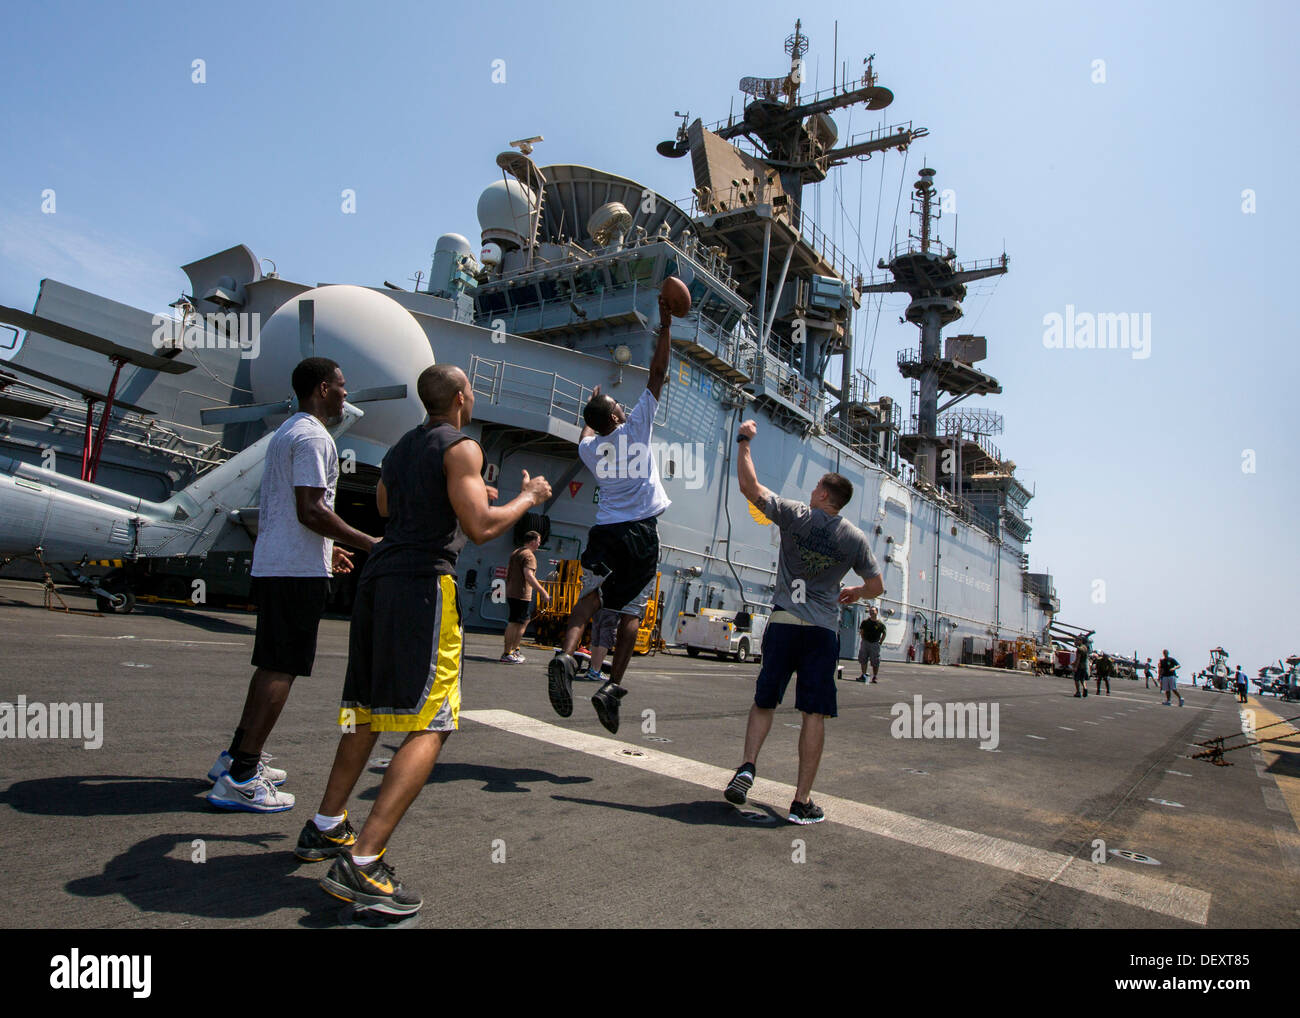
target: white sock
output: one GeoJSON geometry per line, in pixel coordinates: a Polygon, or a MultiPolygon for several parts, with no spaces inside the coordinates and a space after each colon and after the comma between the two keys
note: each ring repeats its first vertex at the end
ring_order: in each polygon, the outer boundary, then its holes
{"type": "Polygon", "coordinates": [[[369,856],[359,856],[354,854],[352,857],[354,864],[359,867],[363,867],[372,863],[380,857],[379,855],[369,856]]]}
{"type": "Polygon", "coordinates": [[[346,814],[335,817],[326,816],[318,813],[313,817],[313,822],[319,832],[325,832],[332,829],[342,823],[345,818],[346,814]]]}

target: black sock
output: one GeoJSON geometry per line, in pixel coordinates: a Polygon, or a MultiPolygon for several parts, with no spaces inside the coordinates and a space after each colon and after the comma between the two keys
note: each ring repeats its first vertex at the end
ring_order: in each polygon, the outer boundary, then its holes
{"type": "Polygon", "coordinates": [[[232,753],[233,761],[229,769],[230,779],[236,783],[243,783],[249,780],[256,774],[261,754],[240,752],[232,753]]]}
{"type": "Polygon", "coordinates": [[[227,751],[232,757],[236,756],[242,744],[243,738],[245,734],[245,730],[241,728],[237,728],[235,732],[230,745],[227,751]]]}
{"type": "Polygon", "coordinates": [[[751,762],[747,762],[742,766],[742,770],[748,770],[752,775],[756,776],[756,764],[751,762]]]}

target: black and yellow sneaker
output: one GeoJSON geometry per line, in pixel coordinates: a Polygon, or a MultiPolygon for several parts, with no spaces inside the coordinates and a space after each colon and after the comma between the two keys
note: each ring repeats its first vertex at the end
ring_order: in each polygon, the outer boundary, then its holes
{"type": "Polygon", "coordinates": [[[301,833],[294,854],[296,858],[308,862],[322,861],[336,856],[355,845],[356,833],[349,822],[345,811],[344,818],[339,824],[327,831],[320,831],[313,820],[309,818],[301,833]]]}
{"type": "Polygon", "coordinates": [[[336,898],[380,913],[402,916],[412,915],[422,907],[422,900],[419,895],[405,889],[397,879],[393,867],[386,862],[383,855],[364,866],[356,866],[350,851],[344,851],[337,856],[327,875],[318,882],[321,888],[336,898]]]}

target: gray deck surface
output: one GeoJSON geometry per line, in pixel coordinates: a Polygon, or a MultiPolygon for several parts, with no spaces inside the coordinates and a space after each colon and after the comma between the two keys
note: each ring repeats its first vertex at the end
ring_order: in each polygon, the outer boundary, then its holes
{"type": "MultiPolygon", "coordinates": [[[[461,727],[389,848],[400,878],[421,893],[438,926],[924,927],[1294,927],[1300,924],[1300,833],[1277,783],[1300,773],[1300,748],[1287,749],[1269,772],[1254,749],[1229,754],[1236,766],[1223,768],[1187,758],[1197,740],[1241,730],[1234,697],[1185,689],[1187,707],[1165,707],[1139,682],[1115,680],[1112,695],[1075,700],[1070,681],[982,669],[885,664],[878,686],[839,683],[840,717],[831,722],[814,796],[826,806],[827,822],[808,828],[785,823],[789,790],[759,781],[747,815],[721,800],[721,784],[738,763],[757,667],[671,653],[632,660],[619,736],[604,732],[587,700],[595,684],[576,683],[574,717],[556,718],[545,695],[546,650],[524,645],[527,665],[500,665],[500,638],[473,634],[467,641],[461,727]],[[982,751],[974,739],[894,739],[890,708],[919,694],[929,701],[999,704],[999,751],[982,751]],[[1102,866],[1091,861],[1096,840],[1160,860],[1151,866],[1113,856],[1102,866]],[[654,711],[654,735],[642,731],[646,709],[654,711]]],[[[133,616],[97,617],[92,602],[67,593],[73,614],[47,612],[35,585],[0,580],[0,702],[102,702],[106,736],[98,751],[67,741],[0,741],[0,859],[23,879],[0,888],[0,925],[15,927],[318,927],[336,924],[339,905],[315,886],[327,864],[299,865],[290,850],[317,806],[336,744],[335,713],[346,661],[347,621],[324,620],[314,676],[299,680],[268,748],[288,773],[297,808],[274,816],[220,812],[206,805],[204,774],[230,738],[249,681],[253,615],[142,605],[133,616]],[[194,839],[205,842],[206,863],[191,862],[194,839]]],[[[797,724],[791,689],[759,762],[759,777],[783,786],[795,783],[797,724]]],[[[358,787],[352,814],[359,828],[398,737],[385,735],[358,787]]]]}

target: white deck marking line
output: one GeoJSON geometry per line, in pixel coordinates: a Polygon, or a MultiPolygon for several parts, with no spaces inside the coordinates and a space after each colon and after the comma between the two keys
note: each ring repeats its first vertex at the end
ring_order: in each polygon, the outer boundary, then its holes
{"type": "MultiPolygon", "coordinates": [[[[1071,888],[1081,892],[1203,926],[1207,924],[1211,895],[1207,892],[1106,865],[1095,865],[1071,856],[820,793],[815,800],[827,811],[827,820],[871,834],[1071,888]]],[[[653,749],[564,728],[504,710],[461,711],[462,717],[497,729],[708,788],[719,795],[731,778],[733,771],[653,749]],[[636,751],[640,756],[625,755],[624,750],[636,751]]],[[[752,791],[763,800],[782,803],[792,800],[795,787],[758,777],[752,791]]]]}
{"type": "Polygon", "coordinates": [[[1046,741],[1046,737],[1036,736],[1038,735],[1027,734],[1027,738],[1035,739],[1041,741],[1046,741]]]}
{"type": "Polygon", "coordinates": [[[77,634],[56,634],[56,637],[78,639],[122,640],[129,639],[141,643],[145,642],[205,646],[226,646],[245,647],[249,645],[246,641],[218,641],[178,640],[158,638],[143,638],[131,636],[84,636],[77,634]]]}
{"type": "Polygon", "coordinates": [[[1073,732],[1077,730],[1064,726],[1057,726],[1062,730],[1073,732]]]}

